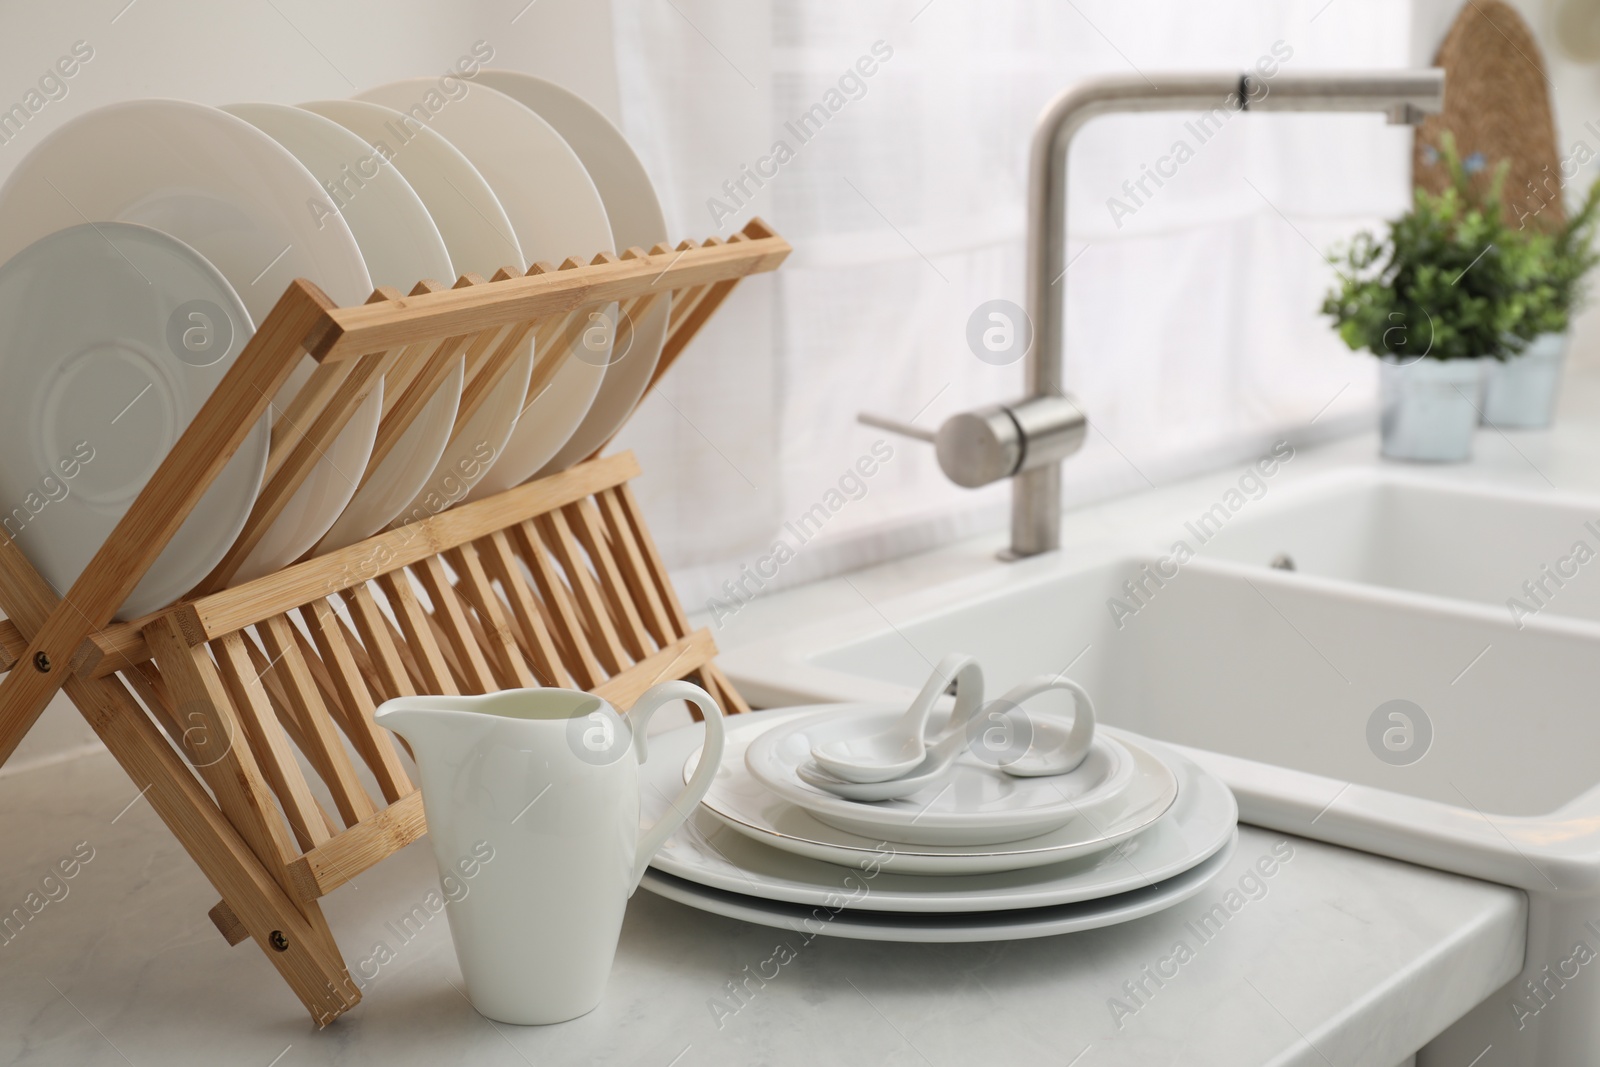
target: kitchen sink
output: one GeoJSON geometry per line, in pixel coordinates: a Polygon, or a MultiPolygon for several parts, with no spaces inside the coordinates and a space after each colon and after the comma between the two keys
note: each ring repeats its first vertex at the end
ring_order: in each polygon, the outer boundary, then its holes
{"type": "Polygon", "coordinates": [[[1299,572],[1372,585],[1502,606],[1515,619],[1546,612],[1600,621],[1600,565],[1590,566],[1600,555],[1600,503],[1587,498],[1458,488],[1412,479],[1361,472],[1303,492],[1264,515],[1247,515],[1232,523],[1196,528],[1212,535],[1199,546],[1202,556],[1270,566],[1275,559],[1299,572]]]}
{"type": "Polygon", "coordinates": [[[991,570],[905,596],[868,603],[839,617],[724,654],[723,667],[753,699],[764,704],[908,698],[943,654],[959,650],[978,656],[994,693],[1031,674],[1064,672],[1091,691],[1103,721],[1179,745],[1232,787],[1246,822],[1519,887],[1530,895],[1529,950],[1524,974],[1432,1045],[1419,1063],[1467,1063],[1494,1044],[1478,1065],[1600,1063],[1600,976],[1574,981],[1578,942],[1600,962],[1600,564],[1600,501],[1455,488],[1414,477],[1340,474],[1300,486],[1210,529],[1185,516],[1182,538],[1195,554],[1142,550],[1171,540],[1165,526],[1122,541],[1142,549],[1132,553],[1066,553],[991,570]]]}
{"type": "MultiPolygon", "coordinates": [[[[1464,830],[1480,831],[1483,812],[1516,817],[1561,817],[1600,780],[1594,757],[1600,750],[1600,631],[1509,625],[1502,612],[1473,605],[1439,605],[1196,560],[1156,588],[1154,561],[1132,559],[1045,581],[1034,588],[971,602],[822,653],[813,662],[826,670],[915,687],[942,653],[958,649],[977,655],[995,692],[1038,672],[1067,671],[1090,691],[1105,722],[1183,745],[1304,772],[1302,801],[1316,814],[1345,782],[1468,811],[1464,830]],[[1411,752],[1396,735],[1382,752],[1404,764],[1375,757],[1367,723],[1376,710],[1398,700],[1414,706],[1411,752]],[[1126,585],[1143,581],[1143,606],[1134,614],[1114,614],[1107,605],[1133,604],[1126,585]]],[[[1543,880],[1519,861],[1482,870],[1502,880],[1543,880]]],[[[1569,878],[1600,877],[1586,868],[1569,878]]]]}

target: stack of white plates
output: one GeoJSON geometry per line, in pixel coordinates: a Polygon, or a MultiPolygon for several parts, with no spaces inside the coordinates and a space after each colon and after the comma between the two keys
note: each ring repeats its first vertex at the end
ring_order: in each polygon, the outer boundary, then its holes
{"type": "MultiPolygon", "coordinates": [[[[668,235],[650,179],[619,131],[583,99],[540,79],[509,71],[483,71],[442,97],[437,79],[402,81],[370,90],[351,101],[211,107],[177,100],[131,100],[86,113],[58,128],[20,162],[0,191],[0,494],[9,532],[52,586],[65,592],[107,536],[292,279],[309,278],[342,307],[362,303],[378,284],[408,292],[424,278],[449,287],[458,277],[656,245],[668,235]]],[[[408,382],[387,380],[370,394],[241,566],[234,581],[244,581],[447,507],[572,465],[601,447],[632,414],[660,358],[670,311],[662,300],[640,322],[615,323],[609,331],[591,331],[538,374],[530,339],[486,404],[468,418],[457,418],[467,367],[450,367],[404,435],[369,469],[382,414],[408,382]],[[606,333],[621,343],[592,347],[606,333]]],[[[273,420],[295,416],[290,399],[315,368],[307,357],[192,517],[118,614],[129,619],[168,604],[202,580],[232,546],[259,495],[273,420]]]]}
{"type": "MultiPolygon", "coordinates": [[[[1236,837],[1237,806],[1226,786],[1177,752],[1137,735],[1101,726],[1090,758],[1071,774],[1040,778],[1012,778],[967,755],[948,779],[906,799],[869,803],[844,800],[804,783],[794,772],[809,756],[807,729],[843,715],[892,718],[898,710],[887,705],[834,705],[754,713],[727,720],[727,747],[716,780],[697,811],[659,852],[642,884],[656,893],[714,913],[809,934],[886,941],[989,941],[1052,935],[1119,923],[1164,909],[1197,894],[1227,863],[1236,837]]],[[[698,724],[651,738],[643,801],[647,821],[659,817],[698,761],[704,728],[698,724]]]]}

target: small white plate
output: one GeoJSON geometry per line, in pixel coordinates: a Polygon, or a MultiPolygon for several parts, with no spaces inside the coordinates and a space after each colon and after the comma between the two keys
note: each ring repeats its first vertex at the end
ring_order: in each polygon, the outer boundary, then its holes
{"type": "MultiPolygon", "coordinates": [[[[665,218],[649,175],[620,130],[582,97],[556,84],[522,72],[492,69],[480,71],[475,80],[514,98],[546,120],[562,136],[581,160],[603,200],[617,251],[635,247],[647,250],[670,239],[665,218]]],[[[670,316],[670,299],[667,295],[631,324],[631,338],[624,323],[598,394],[581,425],[539,473],[543,475],[565,469],[601,448],[627,421],[647,389],[665,342],[670,316]]]]}
{"type": "MultiPolygon", "coordinates": [[[[202,256],[173,237],[143,226],[103,221],[60,230],[32,244],[0,267],[0,456],[0,522],[49,584],[64,595],[114,528],[254,332],[249,316],[232,287],[202,256]]],[[[135,618],[170,604],[204,578],[226,553],[248,518],[260,488],[268,453],[271,422],[263,415],[121,608],[120,617],[135,618]]]]}
{"type": "MultiPolygon", "coordinates": [[[[417,118],[445,137],[475,165],[503,205],[523,253],[532,261],[559,262],[573,256],[586,263],[597,253],[616,250],[603,201],[581,161],[551,125],[519,102],[487,86],[461,82],[462,94],[454,98],[442,97],[435,78],[419,78],[389,84],[361,93],[358,98],[392,107],[417,118]]],[[[578,428],[597,395],[610,357],[609,329],[597,322],[601,329],[584,329],[573,343],[547,385],[537,396],[527,397],[525,384],[518,423],[504,447],[468,489],[473,500],[527,480],[540,470],[578,428]]],[[[615,305],[609,305],[609,322],[615,322],[615,305]]]]}
{"type": "MultiPolygon", "coordinates": [[[[501,202],[474,164],[438,132],[391,108],[361,100],[303,103],[302,108],[336,121],[367,141],[406,179],[423,202],[443,238],[455,271],[490,278],[503,267],[522,273],[529,265],[501,202]]],[[[492,396],[469,418],[453,427],[448,445],[417,494],[394,522],[401,524],[431,516],[463,498],[504,451],[517,424],[535,357],[531,343],[524,345],[492,396]]]]}
{"type": "MultiPolygon", "coordinates": [[[[1087,822],[1092,832],[1114,823],[1128,806],[1127,793],[1137,774],[1142,785],[1158,785],[1157,794],[1177,790],[1173,774],[1157,759],[1137,768],[1127,748],[1110,734],[1097,733],[1082,767],[1068,774],[1044,777],[1014,777],[963,753],[947,778],[904,798],[868,803],[844,799],[799,779],[796,769],[810,760],[811,749],[846,729],[870,734],[890,727],[903,712],[892,705],[842,705],[827,707],[767,732],[751,743],[744,760],[750,775],[763,787],[832,826],[864,836],[921,844],[996,844],[1040,835],[1077,821],[1087,822]]],[[[950,713],[940,710],[930,719],[929,730],[938,733],[950,713]]]]}
{"type": "MultiPolygon", "coordinates": [[[[113,220],[147,225],[180,239],[209,261],[231,284],[255,322],[262,322],[294,278],[308,278],[340,306],[360,305],[371,294],[371,283],[352,233],[342,218],[317,218],[307,206],[326,195],[314,177],[283,147],[250,124],[218,109],[183,100],[130,100],[83,113],[55,130],[18,162],[0,191],[0,262],[43,235],[88,220],[113,220]]],[[[382,404],[381,385],[367,397],[239,569],[237,582],[286,566],[316,544],[354,495],[375,440],[382,404]]],[[[317,365],[306,355],[274,400],[278,413],[317,365]]]]}
{"type": "Polygon", "coordinates": [[[1120,924],[1170,908],[1196,895],[1226,867],[1235,849],[1236,832],[1221,851],[1194,867],[1157,884],[1113,896],[1053,906],[989,912],[935,913],[872,912],[838,907],[837,901],[824,907],[788,904],[712,889],[649,869],[640,885],[664,897],[710,913],[802,934],[881,942],[926,943],[994,942],[1052,936],[1120,924]]]}
{"type": "MultiPolygon", "coordinates": [[[[222,108],[266,133],[294,155],[327,191],[323,202],[307,206],[321,219],[337,214],[350,226],[374,286],[389,285],[405,295],[422,278],[448,285],[456,278],[444,241],[420,198],[397,170],[384,164],[373,147],[342,125],[300,108],[268,103],[242,103],[222,108]]],[[[382,529],[421,491],[449,441],[462,391],[464,359],[460,359],[382,461],[364,473],[359,489],[316,548],[319,553],[348,545],[382,529]]],[[[385,391],[395,400],[392,379],[385,378],[385,391]]]]}
{"type": "MultiPolygon", "coordinates": [[[[1077,821],[1040,836],[996,845],[894,845],[897,871],[918,874],[969,874],[1013,870],[1055,863],[1105,850],[1151,827],[1174,806],[1181,789],[1164,783],[1161,772],[1172,773],[1142,738],[1111,730],[1125,747],[1139,770],[1116,811],[1077,821]]],[[[764,733],[817,710],[813,707],[763,712],[733,719],[721,768],[701,806],[736,830],[762,843],[798,855],[849,866],[882,854],[888,844],[881,835],[861,836],[828,825],[769,790],[750,774],[742,755],[764,733]]],[[[691,770],[696,757],[691,754],[684,771],[691,770]]]]}
{"type": "MultiPolygon", "coordinates": [[[[675,833],[651,863],[665,873],[715,889],[796,904],[829,905],[846,896],[851,909],[904,912],[967,912],[1039,907],[1115,895],[1166,880],[1200,863],[1227,845],[1236,828],[1237,808],[1228,787],[1190,761],[1162,747],[1181,779],[1179,798],[1170,811],[1138,836],[1079,858],[1000,872],[972,872],[929,878],[902,864],[901,847],[879,842],[865,852],[847,854],[844,863],[825,862],[790,853],[735,831],[703,807],[675,833]]],[[[650,738],[651,759],[647,761],[641,809],[647,822],[663,812],[680,784],[669,772],[680,752],[698,748],[704,727],[697,725],[650,738]]],[[[738,733],[760,732],[762,724],[737,715],[728,721],[730,742],[738,733]]]]}

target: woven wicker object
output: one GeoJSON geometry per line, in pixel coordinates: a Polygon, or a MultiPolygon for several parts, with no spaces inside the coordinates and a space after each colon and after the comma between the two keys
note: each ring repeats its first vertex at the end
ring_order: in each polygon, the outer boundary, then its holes
{"type": "Polygon", "coordinates": [[[1448,185],[1448,177],[1437,155],[1442,131],[1453,130],[1460,153],[1472,169],[1483,163],[1474,180],[1487,184],[1496,162],[1510,159],[1510,170],[1502,195],[1509,222],[1527,216],[1530,224],[1548,230],[1559,226],[1566,218],[1561,196],[1560,162],[1544,58],[1529,27],[1513,8],[1501,0],[1474,0],[1465,4],[1438,51],[1435,62],[1448,72],[1443,112],[1428,118],[1419,129],[1415,143],[1413,169],[1415,186],[1439,193],[1448,185]]]}

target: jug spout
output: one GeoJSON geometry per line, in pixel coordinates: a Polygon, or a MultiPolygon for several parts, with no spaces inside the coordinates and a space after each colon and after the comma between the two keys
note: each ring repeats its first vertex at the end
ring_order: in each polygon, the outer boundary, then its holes
{"type": "Polygon", "coordinates": [[[471,743],[471,731],[462,731],[461,712],[468,710],[462,697],[414,696],[390,699],[377,708],[374,717],[377,724],[396,733],[407,742],[415,759],[420,763],[437,758],[452,759],[458,748],[471,743]]]}

